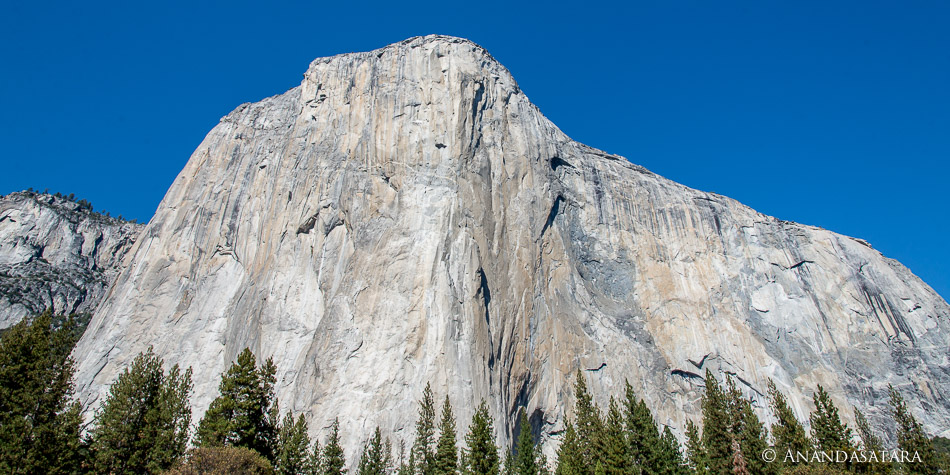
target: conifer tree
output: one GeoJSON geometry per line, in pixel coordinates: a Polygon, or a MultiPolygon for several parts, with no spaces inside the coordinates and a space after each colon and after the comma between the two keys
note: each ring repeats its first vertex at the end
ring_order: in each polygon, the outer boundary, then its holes
{"type": "MultiPolygon", "coordinates": [[[[884,448],[881,439],[876,436],[870,426],[870,423],[861,411],[855,408],[855,419],[857,432],[862,443],[863,450],[866,452],[881,452],[884,448]]],[[[856,466],[856,471],[860,473],[877,474],[889,473],[889,469],[888,465],[877,460],[870,460],[866,462],[859,462],[856,466]]]]}
{"type": "Polygon", "coordinates": [[[314,439],[312,448],[308,451],[308,455],[306,463],[306,473],[309,475],[321,475],[324,473],[323,454],[319,441],[319,440],[314,439]]]}
{"type": "Polygon", "coordinates": [[[732,446],[733,456],[731,461],[732,463],[732,475],[750,475],[750,471],[747,467],[745,458],[740,448],[740,445],[738,439],[732,439],[732,446]]]}
{"type": "Polygon", "coordinates": [[[420,402],[419,417],[416,423],[416,438],[413,447],[413,451],[415,458],[415,466],[416,472],[420,475],[433,475],[435,466],[434,462],[435,456],[434,444],[435,438],[435,413],[434,400],[430,385],[427,384],[420,402]]]}
{"type": "Polygon", "coordinates": [[[613,397],[611,397],[609,403],[603,431],[603,464],[606,475],[623,475],[628,473],[632,469],[629,456],[628,458],[627,442],[624,431],[624,419],[619,407],[613,397]]]}
{"type": "Polygon", "coordinates": [[[768,395],[772,411],[776,419],[775,423],[771,428],[774,441],[774,447],[777,453],[777,460],[781,463],[791,466],[798,465],[797,456],[800,452],[805,457],[811,447],[811,443],[804,428],[789,406],[786,398],[776,387],[771,378],[767,383],[768,395]],[[789,452],[792,456],[788,463],[784,462],[789,452]]]}
{"type": "MultiPolygon", "coordinates": [[[[812,435],[816,449],[833,456],[838,450],[850,452],[855,449],[852,444],[852,432],[840,418],[838,409],[822,386],[818,385],[817,390],[813,396],[815,409],[810,416],[812,435]]],[[[850,462],[845,465],[850,469],[850,462]]]]}
{"type": "Polygon", "coordinates": [[[767,475],[774,473],[774,466],[762,460],[761,455],[769,447],[766,430],[753,410],[751,400],[744,397],[736,387],[734,381],[730,378],[728,384],[729,388],[731,413],[730,417],[733,422],[733,438],[738,444],[739,449],[744,460],[744,465],[750,473],[767,475]]]}
{"type": "Polygon", "coordinates": [[[679,443],[669,427],[665,427],[660,439],[660,464],[658,472],[661,475],[684,475],[686,472],[685,465],[679,443]]]}
{"type": "Polygon", "coordinates": [[[696,425],[690,420],[688,420],[686,426],[686,465],[694,473],[700,475],[704,475],[708,473],[707,466],[707,461],[705,455],[705,451],[702,445],[702,438],[696,425]]]}
{"type": "Polygon", "coordinates": [[[273,460],[277,433],[277,402],[274,392],[276,367],[270,357],[258,368],[254,355],[246,347],[239,355],[237,360],[223,376],[219,388],[219,396],[213,401],[199,424],[197,434],[197,445],[204,447],[225,446],[245,447],[256,451],[269,460],[273,460]]]}
{"type": "Polygon", "coordinates": [[[398,471],[398,475],[414,475],[416,465],[414,452],[411,448],[407,451],[405,451],[403,442],[401,440],[400,445],[400,465],[398,471]],[[404,456],[404,452],[408,453],[408,456],[404,456]]]}
{"type": "Polygon", "coordinates": [[[182,373],[176,364],[166,375],[163,369],[163,362],[150,347],[144,352],[139,354],[110,387],[108,395],[96,415],[89,438],[96,471],[102,473],[159,473],[172,467],[184,454],[187,444],[191,413],[189,398],[192,387],[191,368],[182,373]]]}
{"type": "Polygon", "coordinates": [[[330,435],[323,450],[322,462],[323,470],[323,475],[342,475],[346,473],[345,465],[346,463],[343,450],[340,443],[339,426],[339,422],[336,418],[331,427],[330,435]]]}
{"type": "Polygon", "coordinates": [[[514,475],[539,475],[539,468],[536,450],[529,420],[524,408],[521,408],[519,412],[519,433],[516,453],[514,463],[514,475]]]}
{"type": "Polygon", "coordinates": [[[902,396],[889,384],[889,401],[891,408],[891,415],[896,425],[898,448],[909,453],[912,458],[915,454],[919,458],[919,462],[904,463],[903,469],[906,473],[916,475],[934,475],[940,472],[939,460],[932,441],[925,433],[921,425],[911,413],[902,396]]]}
{"type": "Polygon", "coordinates": [[[458,450],[456,444],[456,425],[449,398],[446,396],[439,425],[439,437],[437,442],[434,473],[440,475],[447,475],[456,473],[458,466],[458,450]]]}
{"type": "Polygon", "coordinates": [[[707,369],[705,380],[705,392],[701,402],[702,408],[703,420],[702,441],[708,472],[713,475],[727,475],[732,473],[734,452],[732,442],[730,411],[727,395],[720,386],[711,371],[707,369]]]}
{"type": "Polygon", "coordinates": [[[505,456],[503,461],[502,472],[503,475],[515,475],[515,460],[512,454],[512,450],[505,450],[505,456]]]}
{"type": "Polygon", "coordinates": [[[659,433],[651,412],[643,400],[637,398],[630,384],[625,383],[625,402],[624,407],[625,419],[625,427],[628,444],[628,453],[632,464],[647,474],[658,474],[661,463],[659,451],[660,444],[659,433]]]}
{"type": "Polygon", "coordinates": [[[580,370],[576,372],[575,395],[575,425],[581,457],[583,463],[582,467],[596,467],[602,456],[603,452],[602,434],[603,430],[603,422],[599,411],[587,389],[586,382],[580,370]]]}
{"type": "Polygon", "coordinates": [[[383,475],[387,473],[389,467],[388,444],[384,443],[378,425],[375,430],[374,435],[364,446],[358,465],[358,475],[383,475]]]}
{"type": "Polygon", "coordinates": [[[583,461],[581,455],[578,439],[572,422],[567,420],[564,438],[557,452],[557,458],[556,475],[581,475],[587,472],[583,466],[583,461]]]}
{"type": "Polygon", "coordinates": [[[72,473],[78,470],[81,462],[79,453],[81,416],[79,403],[72,400],[74,363],[69,355],[79,335],[77,320],[70,316],[55,326],[51,312],[47,311],[32,320],[24,319],[6,330],[0,339],[0,473],[72,473]]]}
{"type": "Polygon", "coordinates": [[[275,470],[278,475],[296,475],[306,473],[308,465],[308,450],[310,443],[307,425],[302,413],[295,422],[291,412],[287,412],[280,427],[275,460],[275,470]]]}
{"type": "Polygon", "coordinates": [[[483,399],[477,408],[469,426],[469,430],[465,437],[465,441],[468,449],[465,459],[465,475],[499,475],[499,463],[498,448],[494,443],[493,421],[485,401],[483,399]]]}

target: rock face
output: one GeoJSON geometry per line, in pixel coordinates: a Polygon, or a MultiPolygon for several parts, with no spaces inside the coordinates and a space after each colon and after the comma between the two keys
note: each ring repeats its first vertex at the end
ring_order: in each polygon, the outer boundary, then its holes
{"type": "Polygon", "coordinates": [[[90,208],[62,197],[30,192],[16,192],[0,198],[0,329],[9,327],[28,315],[33,315],[51,307],[56,314],[89,313],[100,303],[105,292],[117,275],[119,265],[144,226],[92,212],[90,208]]]}
{"type": "Polygon", "coordinates": [[[412,39],[374,51],[316,59],[297,88],[254,104],[244,104],[220,121],[194,153],[134,247],[132,260],[103,301],[76,351],[80,395],[92,407],[131,359],[150,344],[170,363],[194,367],[196,418],[216,395],[219,376],[245,346],[277,363],[280,408],[306,414],[318,435],[338,416],[349,455],[377,424],[397,439],[411,440],[419,397],[426,383],[452,400],[463,430],[477,401],[484,398],[494,411],[500,437],[511,440],[517,408],[524,405],[550,453],[573,405],[572,380],[580,368],[601,404],[628,380],[666,424],[678,431],[696,414],[705,370],[732,374],[761,407],[767,378],[773,378],[804,419],[817,383],[827,387],[848,418],[853,404],[881,425],[888,383],[914,401],[916,414],[932,433],[950,428],[950,307],[912,272],[859,240],[764,215],[725,197],[687,188],[614,156],[571,140],[531,105],[507,70],[480,47],[463,39],[432,36],[412,39]]]}

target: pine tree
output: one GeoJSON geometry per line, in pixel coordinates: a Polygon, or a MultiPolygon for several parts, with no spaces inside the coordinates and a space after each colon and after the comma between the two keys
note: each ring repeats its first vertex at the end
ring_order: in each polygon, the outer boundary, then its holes
{"type": "Polygon", "coordinates": [[[660,439],[660,465],[657,472],[661,475],[684,475],[686,472],[679,442],[673,434],[669,427],[665,427],[660,439]]]}
{"type": "Polygon", "coordinates": [[[624,427],[624,419],[619,407],[613,397],[611,397],[609,403],[603,431],[603,444],[604,448],[603,459],[604,468],[607,475],[622,475],[626,474],[632,469],[628,453],[624,427]]]}
{"type": "Polygon", "coordinates": [[[435,455],[435,451],[433,447],[435,438],[435,413],[434,400],[430,385],[427,384],[420,402],[419,417],[416,423],[416,438],[413,446],[413,450],[415,458],[415,466],[416,470],[419,475],[433,475],[435,466],[434,463],[435,455]]]}
{"type": "Polygon", "coordinates": [[[789,466],[798,465],[797,461],[799,453],[805,456],[811,450],[811,443],[804,428],[795,416],[784,395],[778,391],[771,378],[768,382],[768,395],[772,411],[776,419],[776,423],[771,428],[774,441],[774,445],[777,455],[777,460],[789,466]],[[789,452],[793,456],[788,463],[783,462],[789,452]]]}
{"type": "Polygon", "coordinates": [[[709,473],[713,475],[728,475],[732,473],[734,453],[732,445],[733,438],[731,432],[732,422],[730,418],[729,402],[727,396],[711,372],[707,368],[705,381],[706,385],[704,395],[702,399],[703,429],[702,434],[702,444],[709,473]]]}
{"type": "Polygon", "coordinates": [[[596,467],[601,460],[603,449],[602,435],[603,431],[603,422],[599,411],[587,389],[586,383],[579,369],[576,374],[575,393],[575,425],[582,462],[582,466],[590,471],[589,467],[596,467]]]}
{"type": "Polygon", "coordinates": [[[512,450],[506,450],[501,473],[504,475],[515,475],[515,460],[512,454],[512,450]]]}
{"type": "Polygon", "coordinates": [[[150,347],[144,352],[139,354],[111,386],[106,399],[94,418],[94,426],[89,435],[91,449],[94,455],[94,468],[101,473],[159,473],[172,467],[184,454],[187,444],[191,413],[189,398],[192,387],[191,368],[182,373],[176,364],[166,375],[163,369],[163,362],[150,347]]]}
{"type": "Polygon", "coordinates": [[[939,460],[933,442],[925,433],[921,425],[911,413],[902,396],[889,384],[889,401],[891,408],[891,414],[897,429],[897,436],[898,448],[909,453],[910,457],[919,456],[919,461],[912,462],[903,464],[903,468],[906,473],[916,475],[935,475],[940,471],[939,460]]]}
{"type": "Polygon", "coordinates": [[[258,368],[254,355],[245,347],[236,361],[222,377],[219,387],[220,395],[213,401],[199,424],[197,434],[197,445],[205,447],[222,446],[245,447],[256,451],[269,460],[273,460],[275,444],[277,437],[277,402],[274,392],[276,368],[270,358],[258,368]]]}
{"type": "Polygon", "coordinates": [[[295,422],[291,412],[288,412],[285,416],[279,432],[275,462],[275,472],[279,475],[296,475],[306,473],[308,465],[308,448],[310,443],[306,421],[302,413],[295,422]]]}
{"type": "Polygon", "coordinates": [[[51,312],[47,311],[31,321],[25,319],[7,329],[0,339],[0,473],[46,473],[51,474],[72,473],[78,470],[81,462],[79,450],[81,416],[79,403],[72,400],[74,363],[69,355],[79,335],[77,320],[71,316],[54,326],[51,312]]]}
{"type": "Polygon", "coordinates": [[[567,421],[563,439],[557,453],[557,463],[555,471],[556,475],[582,475],[585,471],[582,462],[579,444],[574,426],[571,421],[567,421]]]}
{"type": "Polygon", "coordinates": [[[632,464],[645,473],[650,475],[658,473],[661,462],[661,457],[659,453],[660,442],[658,430],[651,412],[643,400],[637,398],[630,384],[625,383],[625,402],[624,406],[625,420],[625,427],[628,444],[628,453],[632,464]]]}
{"type": "Polygon", "coordinates": [[[707,466],[707,462],[704,449],[702,446],[702,438],[696,425],[690,420],[688,420],[686,426],[686,465],[694,474],[703,475],[708,473],[707,466]]]}
{"type": "Polygon", "coordinates": [[[732,445],[732,449],[733,455],[732,460],[732,475],[750,475],[750,471],[747,467],[745,458],[740,448],[739,440],[733,438],[732,445]]]}
{"type": "MultiPolygon", "coordinates": [[[[865,452],[879,452],[884,449],[882,440],[876,436],[871,428],[870,423],[861,411],[855,408],[855,421],[858,434],[865,452]]],[[[886,464],[879,461],[870,461],[866,462],[859,462],[856,466],[856,471],[860,473],[878,474],[889,473],[889,468],[886,464]]]]}
{"type": "Polygon", "coordinates": [[[406,451],[403,441],[400,441],[400,465],[398,471],[398,475],[414,475],[416,465],[414,451],[410,449],[406,451]],[[408,456],[404,456],[406,452],[408,453],[408,456]]]}
{"type": "Polygon", "coordinates": [[[531,430],[530,422],[527,416],[525,409],[521,408],[519,412],[519,433],[516,452],[514,462],[514,475],[539,475],[539,469],[533,436],[531,430]]]}
{"type": "Polygon", "coordinates": [[[465,441],[468,448],[464,465],[466,475],[499,475],[499,464],[498,447],[494,444],[493,421],[485,401],[483,399],[477,408],[469,426],[469,430],[465,437],[465,441]]]}
{"type": "Polygon", "coordinates": [[[439,425],[439,436],[436,448],[435,463],[434,474],[443,475],[455,474],[458,468],[458,450],[456,444],[456,425],[449,398],[446,396],[439,425]]]}
{"type": "Polygon", "coordinates": [[[373,436],[364,447],[358,465],[358,475],[383,475],[388,473],[390,458],[388,452],[389,449],[388,444],[383,441],[379,427],[377,426],[373,436]]]}
{"type": "Polygon", "coordinates": [[[338,419],[335,419],[331,427],[331,432],[329,437],[323,450],[322,462],[323,468],[323,475],[342,475],[346,473],[344,452],[340,444],[339,425],[338,419]]]}
{"type": "Polygon", "coordinates": [[[769,446],[767,438],[768,433],[752,408],[751,400],[744,397],[735,385],[734,381],[731,377],[728,382],[728,391],[730,399],[730,418],[733,422],[731,431],[733,435],[733,439],[738,443],[739,449],[744,460],[744,465],[750,473],[767,475],[775,472],[772,465],[762,460],[761,455],[769,446]]]}
{"type": "Polygon", "coordinates": [[[308,451],[308,455],[306,463],[306,473],[309,475],[322,475],[324,472],[323,455],[319,440],[314,440],[312,448],[308,451]]]}
{"type": "MultiPolygon", "coordinates": [[[[849,453],[854,450],[852,443],[852,432],[840,418],[838,409],[822,386],[818,385],[817,390],[813,397],[815,409],[810,416],[812,435],[816,449],[834,457],[838,450],[845,451],[849,453]]],[[[845,463],[846,468],[850,468],[850,463],[845,463]]]]}

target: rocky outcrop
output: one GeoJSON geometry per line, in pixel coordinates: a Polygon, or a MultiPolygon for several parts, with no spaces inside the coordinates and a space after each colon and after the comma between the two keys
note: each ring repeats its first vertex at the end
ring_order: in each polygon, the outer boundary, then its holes
{"type": "Polygon", "coordinates": [[[33,315],[50,308],[57,314],[88,313],[97,306],[117,274],[120,263],[143,226],[93,212],[90,206],[60,196],[26,191],[13,193],[0,197],[0,329],[9,327],[29,315],[33,315]]]}
{"type": "Polygon", "coordinates": [[[382,49],[314,60],[300,85],[283,94],[237,108],[209,133],[169,190],[75,352],[80,395],[91,409],[131,358],[151,344],[168,362],[194,368],[196,417],[216,394],[219,376],[245,346],[277,363],[280,408],[306,414],[317,434],[338,416],[350,455],[376,424],[398,439],[411,439],[417,401],[426,383],[451,399],[461,421],[467,421],[476,402],[484,398],[495,413],[502,439],[512,436],[517,407],[527,406],[533,426],[551,451],[573,404],[571,389],[574,372],[581,368],[601,403],[629,381],[665,423],[679,432],[697,410],[705,369],[731,374],[761,407],[767,378],[773,378],[803,418],[817,383],[827,387],[837,404],[858,406],[880,424],[888,383],[908,396],[928,431],[950,428],[950,307],[909,270],[857,239],[763,215],[729,198],[686,188],[618,157],[570,140],[532,105],[506,69],[478,45],[454,37],[417,37],[382,49]]]}

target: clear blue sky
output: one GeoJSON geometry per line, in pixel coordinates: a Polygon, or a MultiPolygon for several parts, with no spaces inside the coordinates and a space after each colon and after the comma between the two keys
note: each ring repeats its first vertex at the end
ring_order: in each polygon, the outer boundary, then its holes
{"type": "Polygon", "coordinates": [[[945,297],[950,296],[947,187],[950,166],[950,1],[650,1],[588,7],[550,2],[525,7],[516,2],[442,2],[151,2],[5,2],[0,20],[0,139],[3,143],[0,194],[30,187],[77,194],[101,209],[146,221],[205,133],[236,105],[276,94],[298,84],[309,62],[315,57],[377,48],[412,36],[437,33],[466,37],[484,46],[513,72],[522,88],[550,119],[576,140],[618,154],[690,187],[725,194],[768,214],[864,238],[888,256],[901,260],[945,297]]]}

